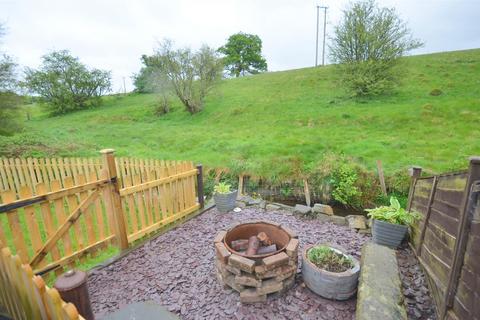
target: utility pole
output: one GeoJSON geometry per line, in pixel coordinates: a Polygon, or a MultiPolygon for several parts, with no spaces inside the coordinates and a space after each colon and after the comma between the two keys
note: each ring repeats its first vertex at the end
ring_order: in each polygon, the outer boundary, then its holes
{"type": "Polygon", "coordinates": [[[323,42],[323,46],[322,61],[322,65],[325,66],[325,50],[326,32],[326,15],[328,7],[322,7],[324,10],[324,27],[323,42]]]}
{"type": "Polygon", "coordinates": [[[315,60],[315,67],[317,67],[318,63],[318,44],[319,26],[319,12],[320,6],[317,5],[317,16],[316,33],[316,43],[315,60]]]}
{"type": "Polygon", "coordinates": [[[326,12],[328,8],[329,7],[321,6],[317,6],[317,16],[316,35],[316,45],[315,62],[315,66],[318,66],[318,51],[319,31],[319,11],[320,9],[324,9],[324,21],[323,40],[323,44],[322,63],[323,67],[325,64],[325,50],[326,30],[326,12]]]}
{"type": "Polygon", "coordinates": [[[126,95],[126,88],[125,81],[125,77],[123,77],[123,83],[124,95],[126,95]]]}

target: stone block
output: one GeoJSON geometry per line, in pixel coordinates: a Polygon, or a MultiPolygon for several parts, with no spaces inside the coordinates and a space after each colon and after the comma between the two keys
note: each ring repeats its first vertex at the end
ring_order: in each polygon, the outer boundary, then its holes
{"type": "Polygon", "coordinates": [[[311,207],[303,205],[297,204],[296,204],[294,208],[294,212],[295,214],[306,215],[312,211],[311,207]]]}
{"type": "Polygon", "coordinates": [[[214,240],[214,243],[223,242],[223,240],[227,232],[223,230],[219,232],[216,236],[214,240]]]}
{"type": "Polygon", "coordinates": [[[229,258],[231,255],[231,253],[230,253],[222,242],[217,242],[216,244],[215,242],[216,254],[217,256],[220,261],[226,264],[228,262],[229,258]]]}
{"type": "Polygon", "coordinates": [[[280,253],[267,257],[262,260],[263,264],[264,265],[266,270],[271,270],[277,267],[288,263],[289,259],[288,255],[284,252],[280,252],[280,253]]]}
{"type": "Polygon", "coordinates": [[[281,207],[277,205],[271,204],[267,204],[265,208],[267,212],[268,211],[277,211],[281,209],[281,207]]]}
{"type": "Polygon", "coordinates": [[[260,204],[259,202],[259,207],[262,209],[266,209],[266,206],[267,204],[265,200],[261,200],[260,204]]]}
{"type": "Polygon", "coordinates": [[[222,277],[225,284],[226,284],[231,288],[236,291],[240,293],[241,292],[246,289],[245,288],[245,287],[236,283],[235,282],[235,276],[231,275],[230,275],[226,277],[222,277]]]}
{"type": "Polygon", "coordinates": [[[241,292],[240,293],[240,301],[243,303],[250,303],[265,302],[267,298],[266,294],[259,294],[256,289],[250,288],[252,289],[246,289],[241,292]]]}
{"type": "Polygon", "coordinates": [[[257,288],[257,293],[261,295],[264,295],[282,290],[283,288],[283,283],[282,281],[278,281],[274,279],[270,279],[268,280],[264,280],[260,288],[257,288]]]}
{"type": "Polygon", "coordinates": [[[280,281],[284,281],[286,279],[290,278],[295,275],[295,270],[292,266],[288,266],[290,269],[287,271],[283,273],[282,273],[274,278],[275,280],[280,281]]]}
{"type": "Polygon", "coordinates": [[[262,283],[262,280],[255,278],[255,276],[249,274],[245,274],[243,275],[239,275],[235,276],[235,282],[236,284],[250,287],[261,287],[262,283]]]}
{"type": "Polygon", "coordinates": [[[225,268],[226,270],[235,275],[239,275],[241,274],[241,270],[240,269],[227,264],[226,263],[225,268]]]}
{"type": "Polygon", "coordinates": [[[266,271],[265,266],[260,266],[263,268],[261,269],[257,267],[256,267],[255,271],[257,276],[257,278],[262,279],[277,277],[283,274],[293,273],[296,271],[296,267],[287,264],[287,265],[280,266],[272,270],[267,270],[266,271]]]}
{"type": "Polygon", "coordinates": [[[236,201],[236,207],[242,208],[242,209],[246,207],[246,204],[245,203],[240,201],[236,201]]]}
{"type": "Polygon", "coordinates": [[[344,218],[348,221],[348,226],[353,229],[365,229],[367,228],[366,224],[366,220],[365,216],[361,215],[349,215],[344,218]]]}
{"type": "Polygon", "coordinates": [[[239,269],[248,273],[252,273],[254,270],[255,265],[255,261],[235,254],[232,254],[228,260],[228,264],[239,269]]]}
{"type": "Polygon", "coordinates": [[[408,319],[403,301],[404,297],[402,291],[402,283],[400,279],[398,266],[395,251],[387,247],[369,242],[362,248],[361,261],[361,271],[358,289],[356,311],[356,319],[360,320],[381,319],[408,319]]]}
{"type": "Polygon", "coordinates": [[[334,215],[330,216],[325,214],[317,214],[315,218],[323,222],[329,222],[338,225],[346,225],[347,223],[345,217],[338,216],[334,215]]]}
{"type": "Polygon", "coordinates": [[[295,238],[292,238],[289,242],[286,248],[286,252],[289,257],[292,257],[297,258],[298,256],[298,254],[299,240],[295,238]]]}
{"type": "Polygon", "coordinates": [[[316,205],[315,203],[312,210],[314,213],[321,214],[325,214],[330,216],[334,215],[334,212],[332,207],[328,205],[316,203],[316,205]]]}
{"type": "Polygon", "coordinates": [[[288,278],[283,281],[283,291],[286,291],[290,289],[294,285],[295,281],[295,274],[292,275],[292,276],[288,278]]]}

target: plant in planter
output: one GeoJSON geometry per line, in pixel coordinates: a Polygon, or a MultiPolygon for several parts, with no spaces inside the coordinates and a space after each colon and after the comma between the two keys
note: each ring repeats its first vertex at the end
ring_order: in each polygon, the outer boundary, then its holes
{"type": "Polygon", "coordinates": [[[408,230],[408,227],[415,223],[419,218],[419,214],[415,212],[409,212],[402,208],[398,200],[393,195],[390,199],[390,206],[382,206],[372,209],[366,209],[368,217],[373,219],[372,233],[374,242],[378,244],[396,248],[401,244],[408,230]]]}
{"type": "Polygon", "coordinates": [[[223,212],[227,212],[231,210],[235,207],[237,195],[237,190],[231,191],[231,185],[222,182],[214,187],[214,200],[218,211],[223,212]]]}
{"type": "Polygon", "coordinates": [[[349,299],[356,293],[357,289],[360,266],[358,260],[345,253],[345,250],[338,246],[327,244],[318,244],[320,245],[311,246],[305,249],[303,253],[302,272],[303,279],[307,287],[317,294],[328,299],[343,300],[349,299]]]}

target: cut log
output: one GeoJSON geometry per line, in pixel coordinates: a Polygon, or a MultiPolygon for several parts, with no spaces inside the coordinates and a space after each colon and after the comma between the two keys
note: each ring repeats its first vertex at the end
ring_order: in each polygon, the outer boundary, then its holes
{"type": "Polygon", "coordinates": [[[276,251],[277,251],[277,247],[274,243],[273,245],[260,247],[257,251],[257,254],[265,254],[272,253],[276,251]]]}
{"type": "Polygon", "coordinates": [[[253,236],[249,238],[248,243],[248,247],[246,253],[246,255],[250,256],[256,254],[258,249],[260,245],[260,242],[257,236],[253,236]]]}
{"type": "Polygon", "coordinates": [[[258,233],[257,237],[261,242],[263,245],[268,246],[272,245],[272,241],[271,240],[265,232],[262,232],[258,233]]]}
{"type": "Polygon", "coordinates": [[[236,251],[246,250],[248,248],[248,244],[249,240],[247,239],[238,239],[240,240],[235,240],[231,242],[231,248],[236,251]]]}

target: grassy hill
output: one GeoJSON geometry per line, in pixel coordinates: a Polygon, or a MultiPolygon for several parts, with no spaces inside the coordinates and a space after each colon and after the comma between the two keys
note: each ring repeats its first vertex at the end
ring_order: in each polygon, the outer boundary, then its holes
{"type": "Polygon", "coordinates": [[[153,111],[157,102],[157,96],[133,94],[123,97],[109,96],[101,107],[58,117],[48,117],[37,107],[28,106],[33,118],[25,123],[25,132],[16,136],[0,139],[0,148],[3,154],[25,155],[91,156],[104,147],[116,148],[118,155],[170,159],[187,159],[217,167],[241,167],[249,172],[264,176],[284,176],[295,170],[305,168],[319,162],[326,153],[345,154],[369,168],[375,168],[375,160],[381,159],[388,174],[416,163],[432,173],[465,167],[467,156],[480,153],[480,49],[472,50],[409,57],[402,60],[405,72],[402,84],[394,95],[366,100],[355,100],[346,97],[334,75],[334,67],[312,68],[269,73],[223,81],[216,91],[209,95],[203,112],[193,116],[184,111],[179,103],[175,104],[173,112],[163,116],[155,116],[153,111]],[[433,89],[439,89],[444,93],[438,96],[429,95],[433,89]]]}

